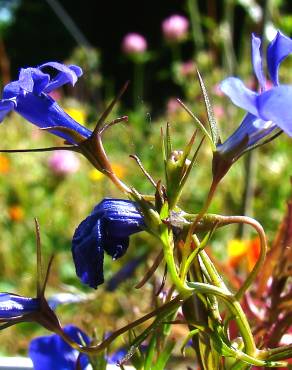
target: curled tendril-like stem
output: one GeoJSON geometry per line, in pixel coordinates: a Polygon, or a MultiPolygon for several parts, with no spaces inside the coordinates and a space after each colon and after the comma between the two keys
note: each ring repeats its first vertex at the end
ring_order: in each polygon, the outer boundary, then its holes
{"type": "Polygon", "coordinates": [[[260,223],[252,218],[245,216],[217,216],[219,221],[218,226],[222,223],[229,224],[239,223],[243,223],[252,226],[257,232],[260,239],[260,254],[258,259],[252,270],[245,281],[241,287],[235,295],[236,299],[240,300],[246,291],[250,286],[256,277],[264,263],[267,251],[267,245],[266,236],[263,228],[260,223]]]}

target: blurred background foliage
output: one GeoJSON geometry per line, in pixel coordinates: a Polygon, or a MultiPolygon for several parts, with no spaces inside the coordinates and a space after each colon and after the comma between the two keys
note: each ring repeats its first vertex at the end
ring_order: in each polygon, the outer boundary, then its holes
{"type": "MultiPolygon", "coordinates": [[[[218,87],[219,82],[229,75],[238,75],[250,86],[255,86],[250,57],[250,33],[255,32],[264,38],[265,44],[273,38],[276,28],[291,36],[292,31],[291,2],[282,0],[226,0],[153,2],[115,1],[102,2],[86,0],[78,1],[62,0],[0,0],[0,77],[2,86],[16,78],[20,67],[33,66],[51,60],[80,65],[85,73],[74,88],[66,87],[57,91],[54,96],[69,114],[79,122],[92,128],[105,107],[125,81],[132,80],[127,92],[112,114],[112,118],[127,114],[130,121],[114,127],[105,134],[105,145],[118,175],[142,193],[153,193],[152,188],[128,154],[137,154],[154,180],[163,179],[160,129],[170,122],[174,147],[180,150],[190,138],[195,128],[194,122],[178,104],[176,98],[181,98],[202,121],[207,121],[196,73],[196,65],[203,76],[224,140],[237,127],[244,114],[222,95],[218,87]],[[185,38],[175,43],[167,42],[161,31],[162,20],[173,14],[181,14],[189,20],[190,26],[185,38]],[[146,39],[148,47],[138,62],[120,49],[123,37],[130,32],[139,32],[146,39]]],[[[72,292],[77,295],[89,291],[81,285],[76,277],[70,251],[72,235],[77,226],[103,197],[121,197],[115,188],[82,157],[59,158],[49,153],[0,154],[0,291],[9,291],[24,295],[33,295],[35,287],[35,249],[34,216],[40,222],[43,253],[47,257],[54,252],[55,260],[47,293],[48,297],[57,292],[72,292]],[[69,165],[62,168],[62,160],[69,165]]],[[[214,213],[252,215],[263,224],[271,242],[282,218],[290,192],[291,163],[291,139],[281,135],[278,139],[258,150],[250,160],[242,159],[235,164],[220,186],[210,210],[214,213]],[[247,186],[250,194],[245,196],[247,186]]],[[[85,297],[90,301],[77,306],[67,304],[59,308],[66,322],[74,322],[88,328],[95,325],[100,336],[104,329],[112,330],[128,322],[129,317],[138,316],[147,311],[153,302],[153,283],[149,283],[141,293],[133,288],[145,272],[145,264],[141,264],[132,279],[124,282],[113,292],[106,292],[103,287],[85,297]]],[[[1,149],[33,148],[61,145],[61,141],[27,123],[13,112],[1,126],[1,149]]],[[[201,151],[192,175],[187,184],[180,205],[186,212],[197,213],[203,203],[211,180],[211,151],[206,143],[201,151]]],[[[160,249],[154,239],[142,232],[131,239],[129,251],[120,261],[105,260],[105,277],[106,281],[128,261],[137,256],[147,256],[147,266],[160,249]]],[[[34,334],[28,326],[22,324],[0,334],[1,353],[26,353],[28,338],[34,334]]],[[[217,233],[210,248],[221,261],[228,264],[227,242],[242,236],[247,241],[254,237],[249,231],[232,228],[217,233]]],[[[286,83],[292,83],[291,69],[292,60],[288,58],[280,68],[280,77],[286,83]]]]}

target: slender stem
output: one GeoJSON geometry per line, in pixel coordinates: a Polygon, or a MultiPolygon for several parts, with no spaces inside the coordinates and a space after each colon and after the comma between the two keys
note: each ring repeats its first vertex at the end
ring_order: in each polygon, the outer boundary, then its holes
{"type": "Polygon", "coordinates": [[[234,49],[233,44],[233,26],[234,20],[233,22],[234,16],[234,0],[225,0],[223,7],[224,11],[223,18],[223,23],[220,25],[224,32],[224,34],[222,38],[224,51],[225,55],[226,66],[230,75],[234,74],[236,67],[236,58],[234,49]]]}
{"type": "Polygon", "coordinates": [[[214,295],[224,300],[227,306],[233,315],[237,324],[245,345],[245,349],[247,354],[252,356],[256,354],[257,350],[252,333],[250,327],[243,310],[233,294],[222,289],[208,284],[202,283],[193,283],[191,282],[187,285],[193,289],[195,293],[202,293],[210,295],[214,295]]]}
{"type": "Polygon", "coordinates": [[[214,196],[215,192],[217,188],[218,182],[213,181],[209,190],[209,191],[206,202],[201,210],[197,215],[195,219],[189,229],[186,240],[186,245],[189,246],[191,245],[192,237],[197,226],[199,222],[206,213],[214,196]]]}
{"type": "Polygon", "coordinates": [[[165,313],[167,313],[175,308],[180,306],[182,302],[182,297],[179,295],[172,300],[164,305],[153,311],[140,318],[121,328],[116,331],[99,344],[94,346],[83,346],[77,343],[70,338],[64,331],[60,330],[57,331],[57,334],[61,336],[67,343],[75,349],[82,353],[93,354],[97,354],[104,350],[118,337],[124,333],[147,321],[151,318],[155,316],[160,316],[165,313]]]}
{"type": "Polygon", "coordinates": [[[255,229],[259,236],[260,240],[260,254],[258,259],[252,270],[243,284],[236,294],[236,297],[239,301],[255,279],[265,260],[266,255],[267,251],[267,243],[265,233],[263,228],[260,223],[253,219],[249,217],[245,216],[218,216],[219,223],[223,222],[228,224],[235,223],[243,223],[247,224],[251,226],[255,229]]]}
{"type": "Polygon", "coordinates": [[[214,144],[211,136],[203,124],[194,114],[180,99],[177,99],[177,101],[190,116],[194,119],[198,126],[198,127],[207,138],[211,146],[213,152],[216,151],[216,145],[214,144]]]}
{"type": "Polygon", "coordinates": [[[186,297],[191,296],[193,290],[189,288],[184,285],[183,281],[179,276],[175,262],[173,252],[173,242],[171,234],[170,236],[167,229],[161,236],[161,242],[162,240],[165,261],[167,265],[169,274],[173,283],[178,291],[181,295],[181,296],[186,297]],[[171,237],[171,241],[169,240],[171,237]]]}
{"type": "Polygon", "coordinates": [[[136,110],[138,109],[139,101],[142,101],[143,96],[143,82],[144,76],[143,78],[144,72],[144,67],[142,62],[134,62],[134,68],[133,87],[133,101],[134,109],[136,110]]]}
{"type": "Polygon", "coordinates": [[[40,152],[46,152],[50,151],[63,150],[78,151],[78,147],[76,146],[68,146],[66,147],[50,147],[44,148],[26,149],[1,149],[0,152],[3,153],[23,153],[40,152]]]}
{"type": "Polygon", "coordinates": [[[199,255],[203,263],[206,268],[211,279],[214,285],[226,291],[226,292],[230,292],[229,291],[222,278],[218,272],[217,271],[214,265],[205,251],[206,250],[201,250],[199,253],[199,255]]]}
{"type": "Polygon", "coordinates": [[[266,359],[269,360],[281,360],[291,358],[292,354],[292,344],[287,345],[271,349],[269,349],[261,351],[262,356],[266,359]]]}
{"type": "Polygon", "coordinates": [[[198,5],[197,0],[188,0],[187,4],[191,22],[193,40],[196,47],[197,52],[198,51],[202,49],[204,45],[204,38],[201,26],[200,13],[198,5]]]}

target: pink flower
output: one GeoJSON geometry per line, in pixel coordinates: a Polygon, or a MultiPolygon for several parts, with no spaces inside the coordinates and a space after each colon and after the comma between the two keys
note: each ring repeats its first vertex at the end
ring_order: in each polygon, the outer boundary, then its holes
{"type": "Polygon", "coordinates": [[[220,86],[221,85],[217,84],[213,87],[213,93],[218,96],[220,97],[224,96],[223,92],[221,91],[220,86]]]}
{"type": "Polygon", "coordinates": [[[129,33],[123,38],[122,45],[122,51],[126,54],[141,54],[145,52],[147,48],[147,42],[145,38],[141,35],[137,33],[129,33]]]}
{"type": "Polygon", "coordinates": [[[180,41],[186,37],[189,25],[189,23],[187,19],[183,16],[179,15],[172,15],[164,20],[162,24],[162,31],[164,36],[167,41],[174,42],[180,41]]]}
{"type": "Polygon", "coordinates": [[[213,106],[213,110],[215,115],[217,119],[222,119],[220,118],[224,117],[224,108],[220,105],[216,104],[213,106]]]}
{"type": "Polygon", "coordinates": [[[191,60],[187,61],[182,63],[180,69],[181,67],[181,74],[185,77],[189,77],[195,75],[196,69],[194,62],[191,60]]]}
{"type": "Polygon", "coordinates": [[[176,114],[180,107],[178,103],[176,98],[172,97],[167,101],[166,111],[169,116],[176,114]]]}
{"type": "Polygon", "coordinates": [[[80,164],[79,160],[75,153],[69,151],[65,151],[61,150],[63,151],[57,151],[52,154],[49,158],[48,161],[48,165],[51,170],[57,175],[61,176],[77,172],[79,168],[80,164]]]}

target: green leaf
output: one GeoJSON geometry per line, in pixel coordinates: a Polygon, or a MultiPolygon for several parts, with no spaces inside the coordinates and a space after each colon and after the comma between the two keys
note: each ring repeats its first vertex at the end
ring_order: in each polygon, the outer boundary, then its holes
{"type": "Polygon", "coordinates": [[[152,336],[152,337],[148,346],[147,352],[145,358],[144,370],[152,370],[152,366],[153,360],[155,353],[156,346],[157,342],[156,338],[156,334],[154,333],[152,336]]]}
{"type": "Polygon", "coordinates": [[[152,369],[155,370],[164,370],[165,368],[166,363],[167,363],[171,355],[173,349],[175,345],[175,341],[173,340],[171,340],[167,342],[165,347],[163,351],[160,354],[158,359],[156,363],[153,367],[152,369]]]}
{"type": "Polygon", "coordinates": [[[208,120],[210,127],[212,138],[213,143],[216,145],[221,142],[218,126],[215,118],[212,106],[209,99],[205,85],[201,76],[198,70],[197,69],[197,73],[201,89],[204,99],[206,109],[208,117],[208,120]]]}
{"type": "Polygon", "coordinates": [[[177,101],[183,108],[194,120],[197,125],[197,126],[201,131],[207,138],[211,146],[213,152],[216,151],[216,145],[212,137],[207,130],[203,124],[195,114],[179,99],[177,99],[177,101]]]}

